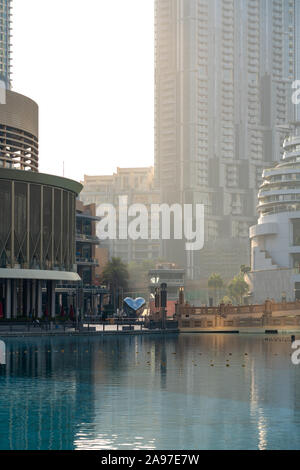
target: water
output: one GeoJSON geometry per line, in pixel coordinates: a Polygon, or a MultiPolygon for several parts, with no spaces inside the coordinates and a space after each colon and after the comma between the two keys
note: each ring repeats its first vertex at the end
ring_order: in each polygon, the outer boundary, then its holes
{"type": "Polygon", "coordinates": [[[291,363],[291,345],[289,337],[184,334],[165,337],[152,336],[89,338],[7,339],[7,367],[0,370],[0,450],[127,449],[166,449],[171,450],[194,449],[300,449],[300,367],[291,363]]]}

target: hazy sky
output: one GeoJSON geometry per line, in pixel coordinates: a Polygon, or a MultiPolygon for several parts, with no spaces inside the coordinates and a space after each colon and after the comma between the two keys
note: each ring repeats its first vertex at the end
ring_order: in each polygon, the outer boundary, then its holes
{"type": "Polygon", "coordinates": [[[118,167],[153,165],[154,143],[154,4],[152,0],[13,0],[13,90],[29,96],[40,105],[40,171],[62,175],[64,160],[65,164],[65,176],[79,180],[86,174],[109,174],[118,167]]]}

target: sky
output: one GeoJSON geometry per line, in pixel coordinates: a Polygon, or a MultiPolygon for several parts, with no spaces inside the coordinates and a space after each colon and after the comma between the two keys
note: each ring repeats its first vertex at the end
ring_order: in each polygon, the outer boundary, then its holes
{"type": "Polygon", "coordinates": [[[63,175],[78,180],[82,180],[83,175],[110,174],[118,167],[145,166],[153,165],[154,153],[154,0],[13,0],[12,77],[13,90],[30,97],[39,104],[40,120],[40,172],[63,175]]]}

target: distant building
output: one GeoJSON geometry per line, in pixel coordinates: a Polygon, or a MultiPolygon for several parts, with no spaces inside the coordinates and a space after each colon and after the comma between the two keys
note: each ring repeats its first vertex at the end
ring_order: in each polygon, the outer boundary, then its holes
{"type": "Polygon", "coordinates": [[[277,302],[283,300],[291,301],[300,299],[300,126],[298,122],[295,126],[294,134],[285,140],[283,146],[284,152],[281,162],[263,172],[263,183],[260,188],[258,196],[259,202],[258,208],[259,216],[258,224],[250,228],[251,248],[251,271],[246,277],[250,287],[252,303],[261,303],[267,298],[273,299],[277,302]]]}
{"type": "MultiPolygon", "coordinates": [[[[112,204],[117,210],[117,228],[119,225],[119,196],[127,196],[128,200],[128,206],[135,204],[144,204],[150,213],[151,204],[160,203],[160,195],[159,191],[154,189],[154,172],[153,167],[147,167],[145,168],[117,168],[117,172],[112,175],[106,176],[85,176],[82,183],[84,187],[80,197],[81,201],[85,204],[89,204],[93,203],[98,207],[102,204],[112,204]]],[[[120,257],[124,263],[136,262],[140,262],[144,260],[156,260],[160,259],[161,247],[159,240],[152,240],[149,233],[149,240],[138,240],[134,241],[130,239],[122,240],[106,240],[101,243],[101,247],[107,247],[110,257],[120,257]]]]}
{"type": "Polygon", "coordinates": [[[76,256],[77,270],[84,285],[95,285],[96,281],[96,269],[99,265],[99,261],[96,257],[96,249],[99,245],[100,241],[96,234],[96,223],[101,220],[96,215],[96,208],[95,204],[85,205],[80,201],[76,201],[76,256]]]}
{"type": "Polygon", "coordinates": [[[156,289],[160,287],[162,283],[167,283],[167,298],[168,302],[167,307],[167,315],[172,317],[175,312],[175,305],[178,300],[180,288],[183,288],[185,284],[185,270],[180,269],[173,264],[169,263],[161,263],[156,266],[156,268],[149,271],[149,285],[150,303],[149,301],[150,314],[154,313],[157,309],[155,306],[155,293],[156,289]]]}
{"type": "Polygon", "coordinates": [[[0,28],[1,32],[0,39],[0,78],[5,84],[7,89],[11,88],[11,29],[11,15],[11,8],[12,0],[0,0],[0,28]]]}
{"type": "Polygon", "coordinates": [[[248,229],[256,220],[257,191],[261,182],[262,170],[280,159],[281,147],[285,132],[277,126],[295,119],[295,109],[291,103],[292,82],[299,77],[300,57],[300,5],[298,0],[155,0],[156,53],[155,64],[156,109],[155,114],[155,170],[156,186],[161,190],[161,202],[174,203],[203,203],[205,207],[205,245],[203,251],[186,254],[181,242],[165,242],[163,256],[170,260],[187,267],[187,276],[192,279],[205,279],[216,270],[227,280],[237,273],[241,264],[247,264],[249,259],[248,238],[248,229]]]}
{"type": "Polygon", "coordinates": [[[108,248],[102,246],[102,242],[99,246],[95,246],[95,257],[98,262],[98,264],[95,269],[95,272],[96,284],[101,284],[102,274],[103,276],[103,271],[105,267],[109,261],[109,253],[108,248]]]}

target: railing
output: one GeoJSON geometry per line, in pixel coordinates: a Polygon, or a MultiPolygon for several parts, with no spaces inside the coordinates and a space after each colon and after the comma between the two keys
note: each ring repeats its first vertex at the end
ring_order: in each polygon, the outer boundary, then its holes
{"type": "Polygon", "coordinates": [[[182,317],[186,316],[190,317],[202,315],[203,316],[238,315],[263,314],[267,312],[271,313],[273,311],[284,311],[299,310],[299,316],[300,314],[300,301],[292,302],[283,302],[277,303],[269,301],[269,304],[266,303],[261,305],[242,305],[238,306],[230,305],[224,305],[217,307],[194,307],[187,304],[183,305],[177,305],[177,311],[182,317]]]}
{"type": "Polygon", "coordinates": [[[100,243],[100,239],[96,236],[88,235],[80,233],[76,233],[76,241],[81,240],[79,241],[84,241],[100,243]]]}
{"type": "Polygon", "coordinates": [[[76,257],[76,263],[79,264],[86,264],[98,266],[99,264],[98,260],[91,258],[86,258],[76,257]]]}
{"type": "Polygon", "coordinates": [[[105,286],[103,286],[81,285],[80,281],[76,282],[75,281],[73,285],[69,284],[57,284],[56,287],[56,291],[59,292],[65,292],[63,291],[69,292],[74,294],[78,291],[76,290],[81,290],[86,293],[95,294],[105,294],[109,293],[109,289],[105,286]]]}
{"type": "Polygon", "coordinates": [[[241,327],[250,327],[255,328],[260,327],[266,329],[281,327],[285,327],[290,326],[299,327],[300,323],[300,315],[296,315],[292,316],[268,317],[267,318],[263,316],[259,318],[248,317],[224,318],[203,318],[199,319],[191,318],[179,318],[179,329],[184,328],[196,328],[207,329],[218,328],[216,329],[227,328],[235,329],[241,327]]]}

